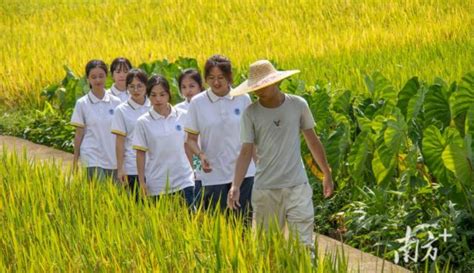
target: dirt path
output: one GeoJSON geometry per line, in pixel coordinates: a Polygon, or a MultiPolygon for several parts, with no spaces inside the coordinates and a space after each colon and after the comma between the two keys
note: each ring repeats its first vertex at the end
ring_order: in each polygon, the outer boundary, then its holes
{"type": "MultiPolygon", "coordinates": [[[[326,236],[320,234],[316,235],[318,243],[318,251],[320,255],[325,255],[325,253],[344,253],[348,260],[349,268],[354,272],[366,273],[385,272],[396,273],[401,272],[405,273],[410,271],[402,267],[393,264],[368,253],[365,253],[326,236]]],[[[69,153],[57,150],[43,145],[39,145],[23,139],[7,136],[0,136],[0,149],[5,149],[9,152],[16,152],[21,154],[25,148],[28,157],[42,161],[48,161],[53,160],[57,162],[61,161],[64,167],[70,167],[73,160],[73,155],[69,153]]]]}

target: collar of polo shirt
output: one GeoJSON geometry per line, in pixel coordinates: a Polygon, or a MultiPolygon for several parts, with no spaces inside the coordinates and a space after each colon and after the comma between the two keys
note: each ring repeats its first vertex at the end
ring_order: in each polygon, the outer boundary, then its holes
{"type": "Polygon", "coordinates": [[[230,88],[229,93],[226,95],[222,97],[218,96],[209,88],[207,91],[208,99],[209,97],[210,101],[214,103],[221,99],[233,100],[234,97],[230,95],[230,91],[232,91],[232,88],[230,88]]]}
{"type": "Polygon", "coordinates": [[[94,104],[101,102],[106,102],[106,103],[110,102],[110,97],[108,93],[104,90],[104,97],[101,99],[97,98],[93,93],[92,91],[89,91],[88,96],[89,100],[94,104]]]}
{"type": "Polygon", "coordinates": [[[143,105],[141,105],[135,102],[132,98],[131,96],[127,101],[127,102],[133,110],[136,110],[140,108],[141,107],[146,107],[150,106],[150,101],[146,98],[148,97],[145,97],[145,101],[143,105]]]}
{"type": "MultiPolygon", "coordinates": [[[[149,110],[151,117],[156,120],[159,119],[163,119],[168,118],[164,116],[155,111],[153,107],[149,110]]],[[[171,111],[168,117],[176,117],[178,116],[178,112],[177,111],[174,107],[170,105],[171,109],[171,111]]]]}
{"type": "Polygon", "coordinates": [[[128,91],[127,90],[123,91],[118,90],[115,85],[114,83],[111,88],[110,89],[110,90],[114,96],[121,96],[119,95],[125,93],[123,92],[128,93],[128,91]]]}

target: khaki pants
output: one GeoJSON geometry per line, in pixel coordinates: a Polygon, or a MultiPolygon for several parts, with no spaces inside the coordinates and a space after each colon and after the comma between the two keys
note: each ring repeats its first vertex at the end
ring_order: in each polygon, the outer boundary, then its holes
{"type": "Polygon", "coordinates": [[[251,200],[254,212],[253,216],[254,218],[253,224],[257,226],[261,226],[267,231],[272,223],[276,223],[281,230],[284,230],[285,225],[297,233],[302,243],[309,246],[313,244],[314,208],[312,198],[312,187],[307,183],[301,185],[280,189],[253,189],[251,200]]]}

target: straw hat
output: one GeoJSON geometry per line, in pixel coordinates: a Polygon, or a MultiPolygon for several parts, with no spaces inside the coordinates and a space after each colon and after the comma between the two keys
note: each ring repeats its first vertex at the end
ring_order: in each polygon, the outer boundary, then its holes
{"type": "Polygon", "coordinates": [[[230,92],[230,95],[237,96],[245,94],[249,92],[255,91],[265,87],[269,86],[295,74],[300,72],[299,70],[277,71],[274,67],[268,60],[260,60],[251,64],[249,70],[249,75],[248,79],[230,92]]]}

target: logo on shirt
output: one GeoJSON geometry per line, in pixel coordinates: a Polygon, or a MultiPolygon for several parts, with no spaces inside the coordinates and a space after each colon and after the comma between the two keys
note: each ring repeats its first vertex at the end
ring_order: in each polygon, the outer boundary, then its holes
{"type": "Polygon", "coordinates": [[[109,114],[112,115],[114,114],[114,109],[109,109],[109,114]]]}
{"type": "Polygon", "coordinates": [[[239,108],[235,108],[234,111],[235,115],[240,115],[241,112],[239,108]]]}
{"type": "Polygon", "coordinates": [[[181,131],[182,129],[181,125],[177,124],[179,125],[176,125],[176,129],[177,131],[181,131]]]}
{"type": "Polygon", "coordinates": [[[280,126],[281,120],[273,120],[273,122],[277,128],[278,127],[280,126]]]}

